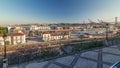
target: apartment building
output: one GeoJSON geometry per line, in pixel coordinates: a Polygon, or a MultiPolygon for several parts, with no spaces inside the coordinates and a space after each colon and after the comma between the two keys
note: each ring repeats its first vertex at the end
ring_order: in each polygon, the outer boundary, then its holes
{"type": "Polygon", "coordinates": [[[43,40],[46,41],[55,40],[64,39],[68,39],[69,38],[69,34],[56,33],[44,32],[42,35],[43,40]]]}
{"type": "Polygon", "coordinates": [[[32,25],[30,28],[30,30],[50,30],[51,29],[50,26],[42,26],[32,25]]]}
{"type": "MultiPolygon", "coordinates": [[[[12,34],[7,34],[7,36],[5,40],[7,45],[13,45],[26,43],[26,37],[24,33],[14,33],[12,34]]],[[[0,34],[0,45],[4,45],[4,41],[3,36],[4,35],[0,34]]]]}

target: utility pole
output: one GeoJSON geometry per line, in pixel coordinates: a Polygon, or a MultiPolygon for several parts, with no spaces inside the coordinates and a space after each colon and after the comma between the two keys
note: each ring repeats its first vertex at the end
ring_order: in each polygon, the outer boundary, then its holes
{"type": "Polygon", "coordinates": [[[115,17],[115,25],[119,24],[118,23],[117,21],[118,17],[115,17]]]}
{"type": "Polygon", "coordinates": [[[106,40],[108,40],[108,27],[109,27],[107,22],[106,27],[106,40]]]}
{"type": "Polygon", "coordinates": [[[105,43],[108,47],[108,29],[109,27],[107,22],[106,25],[106,38],[105,43]]]}
{"type": "Polygon", "coordinates": [[[4,53],[3,64],[3,68],[8,68],[7,60],[6,51],[6,41],[7,35],[5,34],[3,35],[4,45],[4,53]]]}

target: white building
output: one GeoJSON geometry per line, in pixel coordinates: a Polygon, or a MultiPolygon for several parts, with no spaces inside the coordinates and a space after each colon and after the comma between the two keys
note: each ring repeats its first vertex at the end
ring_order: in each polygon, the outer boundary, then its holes
{"type": "Polygon", "coordinates": [[[69,34],[58,34],[56,33],[52,34],[48,32],[44,32],[43,35],[43,39],[44,41],[55,40],[64,39],[68,39],[69,38],[69,34]]]}
{"type": "Polygon", "coordinates": [[[30,30],[50,30],[51,29],[50,26],[42,26],[32,25],[30,28],[30,30]]]}
{"type": "MultiPolygon", "coordinates": [[[[8,45],[13,45],[26,43],[26,37],[24,33],[16,33],[12,34],[7,34],[6,43],[8,45]]],[[[0,45],[4,45],[4,41],[3,36],[4,35],[0,34],[0,45]]]]}

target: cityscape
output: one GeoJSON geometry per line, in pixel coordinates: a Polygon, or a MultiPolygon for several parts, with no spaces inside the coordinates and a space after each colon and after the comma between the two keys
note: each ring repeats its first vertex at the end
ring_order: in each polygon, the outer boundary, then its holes
{"type": "Polygon", "coordinates": [[[0,16],[0,68],[120,68],[120,25],[119,8],[113,7],[113,5],[119,5],[120,1],[116,0],[117,1],[103,1],[105,0],[97,1],[93,0],[91,1],[85,0],[87,1],[77,0],[72,1],[70,0],[38,0],[24,0],[13,0],[9,1],[9,0],[4,1],[0,0],[0,10],[1,8],[0,14],[3,16],[0,16]],[[104,13],[99,11],[104,9],[104,13]],[[105,10],[105,9],[109,8],[109,10],[105,10]],[[84,5],[84,4],[89,4],[85,6],[84,5]],[[106,4],[110,6],[105,6],[106,4]],[[93,18],[90,16],[92,14],[93,18]],[[87,9],[82,9],[82,8],[86,8],[87,9]],[[112,10],[116,10],[116,12],[114,11],[112,10]],[[87,14],[88,16],[85,15],[87,14]]]}

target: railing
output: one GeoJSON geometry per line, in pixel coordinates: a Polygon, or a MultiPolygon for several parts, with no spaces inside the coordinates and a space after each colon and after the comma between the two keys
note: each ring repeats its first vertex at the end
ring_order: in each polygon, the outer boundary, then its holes
{"type": "Polygon", "coordinates": [[[34,58],[34,60],[37,59],[44,59],[44,58],[57,56],[59,53],[59,46],[55,46],[57,47],[39,47],[35,48],[35,47],[27,49],[25,48],[19,49],[15,52],[11,54],[8,55],[8,60],[9,62],[8,61],[9,65],[19,63],[28,62],[33,60],[34,58]],[[19,52],[19,56],[18,54],[19,52]],[[18,61],[18,59],[19,59],[19,60],[18,61]],[[13,60],[14,60],[14,61],[13,62],[13,60]]]}

